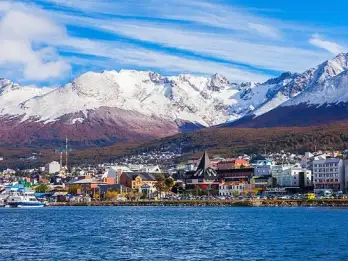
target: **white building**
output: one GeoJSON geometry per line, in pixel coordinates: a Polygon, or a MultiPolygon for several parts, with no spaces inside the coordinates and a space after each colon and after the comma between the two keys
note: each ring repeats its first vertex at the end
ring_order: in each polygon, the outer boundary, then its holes
{"type": "Polygon", "coordinates": [[[233,182],[235,183],[229,183],[219,184],[219,195],[222,196],[232,196],[236,194],[240,195],[240,194],[245,192],[247,189],[247,185],[249,184],[243,183],[233,182]]]}
{"type": "Polygon", "coordinates": [[[276,178],[277,184],[277,186],[286,187],[292,186],[292,178],[290,174],[289,176],[291,165],[274,165],[272,168],[272,177],[276,178]]]}
{"type": "Polygon", "coordinates": [[[102,178],[110,178],[114,179],[115,183],[118,184],[119,184],[119,178],[121,174],[125,172],[129,173],[133,171],[132,170],[126,166],[111,166],[110,168],[106,170],[102,176],[102,178]]]}
{"type": "Polygon", "coordinates": [[[45,171],[49,173],[49,174],[53,174],[59,172],[60,172],[61,167],[59,162],[55,161],[53,161],[45,165],[45,171]]]}
{"type": "Polygon", "coordinates": [[[311,170],[304,168],[299,164],[295,164],[297,165],[274,165],[272,168],[272,177],[276,178],[277,182],[277,185],[283,187],[306,187],[311,186],[312,183],[311,170]]]}
{"type": "Polygon", "coordinates": [[[270,160],[258,160],[256,163],[252,164],[254,167],[254,176],[267,176],[271,175],[272,163],[272,161],[270,160]]]}
{"type": "Polygon", "coordinates": [[[344,191],[344,185],[345,177],[343,160],[336,158],[329,158],[331,159],[317,160],[313,160],[313,179],[314,191],[317,192],[328,190],[331,191],[344,191]]]}

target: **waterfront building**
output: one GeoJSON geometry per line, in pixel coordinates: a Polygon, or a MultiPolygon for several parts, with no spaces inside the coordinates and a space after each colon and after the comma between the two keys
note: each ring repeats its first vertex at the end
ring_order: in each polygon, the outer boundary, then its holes
{"type": "Polygon", "coordinates": [[[245,182],[249,182],[251,178],[252,178],[254,173],[254,169],[249,167],[250,168],[224,169],[220,170],[219,168],[217,171],[218,177],[220,181],[229,182],[241,182],[239,183],[245,182]]]}
{"type": "Polygon", "coordinates": [[[74,180],[66,184],[67,189],[69,189],[70,186],[77,185],[79,186],[79,194],[86,195],[90,195],[93,197],[94,197],[96,193],[100,193],[98,186],[101,185],[107,185],[107,183],[91,178],[88,178],[84,179],[74,180]]]}
{"type": "Polygon", "coordinates": [[[219,184],[217,171],[213,168],[211,166],[210,160],[207,152],[204,152],[203,156],[202,157],[196,170],[194,171],[190,171],[186,173],[186,184],[189,188],[191,187],[195,187],[200,186],[198,187],[204,188],[208,186],[210,188],[218,189],[219,184]]]}
{"type": "Polygon", "coordinates": [[[304,168],[299,164],[294,164],[296,165],[276,165],[272,166],[272,177],[276,178],[277,186],[284,187],[296,187],[305,188],[311,186],[312,174],[311,170],[304,168]]]}
{"type": "Polygon", "coordinates": [[[343,160],[338,158],[328,158],[330,159],[314,160],[313,163],[313,178],[314,192],[318,192],[328,190],[333,192],[340,191],[344,190],[344,181],[345,177],[343,160]]]}
{"type": "Polygon", "coordinates": [[[120,179],[120,184],[133,190],[139,192],[143,192],[144,189],[146,189],[148,193],[152,193],[156,191],[155,187],[156,181],[156,174],[154,173],[126,173],[126,172],[121,174],[120,179]]]}
{"type": "Polygon", "coordinates": [[[53,161],[45,165],[45,171],[49,173],[50,174],[54,174],[60,172],[61,168],[60,163],[56,161],[53,161]]]}
{"type": "Polygon", "coordinates": [[[253,190],[254,193],[266,191],[267,188],[276,186],[276,179],[270,176],[255,176],[250,179],[250,185],[252,186],[253,190]]]}
{"type": "Polygon", "coordinates": [[[249,184],[248,184],[245,182],[223,182],[219,184],[219,195],[222,196],[234,196],[246,193],[249,184]]]}

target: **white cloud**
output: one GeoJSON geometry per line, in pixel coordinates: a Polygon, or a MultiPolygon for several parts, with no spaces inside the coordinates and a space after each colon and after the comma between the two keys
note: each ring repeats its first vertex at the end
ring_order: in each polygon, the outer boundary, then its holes
{"type": "MultiPolygon", "coordinates": [[[[9,62],[21,64],[25,79],[40,80],[63,77],[71,70],[69,63],[80,66],[76,71],[87,64],[98,63],[100,67],[121,66],[141,68],[152,68],[175,73],[187,72],[197,74],[211,74],[217,72],[224,74],[232,81],[262,80],[269,76],[261,70],[294,71],[301,72],[320,63],[324,60],[330,58],[327,52],[308,49],[307,38],[309,27],[303,27],[297,32],[300,27],[293,23],[286,23],[279,20],[270,19],[249,13],[244,9],[203,0],[147,0],[146,2],[135,0],[41,0],[37,3],[48,2],[57,6],[49,10],[46,4],[41,6],[45,11],[27,4],[29,1],[22,0],[23,5],[9,6],[9,1],[0,1],[0,16],[5,13],[0,25],[9,34],[0,33],[0,37],[5,40],[0,42],[5,47],[0,50],[0,65],[4,66],[9,62]],[[97,34],[88,36],[90,39],[69,36],[65,29],[69,24],[108,32],[115,35],[115,41],[102,41],[97,34]],[[137,40],[137,44],[117,40],[118,35],[137,40]],[[64,58],[58,55],[58,51],[67,51],[77,55],[64,58]],[[297,42],[297,36],[302,33],[306,45],[297,42]],[[185,54],[168,53],[174,49],[185,50],[185,54]],[[144,42],[156,43],[160,48],[148,47],[144,42]],[[97,56],[96,60],[84,58],[80,54],[97,56]],[[229,61],[225,63],[217,61],[229,61]]],[[[311,38],[310,43],[332,52],[341,46],[330,45],[318,37],[311,38]]]]}
{"type": "Polygon", "coordinates": [[[344,51],[344,48],[340,45],[334,42],[329,42],[331,41],[323,40],[318,34],[314,34],[309,40],[309,43],[315,46],[323,49],[335,55],[344,51]]]}
{"type": "Polygon", "coordinates": [[[151,23],[141,23],[129,21],[126,22],[119,20],[114,22],[110,21],[107,25],[94,21],[94,26],[120,34],[132,38],[161,44],[165,46],[183,49],[198,54],[208,55],[213,57],[250,65],[256,67],[284,71],[292,70],[293,71],[303,71],[321,62],[328,57],[324,54],[304,49],[273,44],[254,43],[240,37],[238,38],[233,35],[221,35],[213,33],[207,33],[194,31],[190,29],[175,28],[151,23]],[[299,59],[304,61],[298,64],[299,59]]]}
{"type": "Polygon", "coordinates": [[[120,64],[128,67],[130,66],[144,68],[151,68],[159,70],[165,70],[172,73],[189,73],[207,75],[211,75],[218,72],[224,75],[230,80],[239,82],[248,80],[251,81],[262,81],[267,79],[271,76],[247,70],[225,64],[181,57],[156,51],[151,51],[147,49],[125,44],[119,42],[95,41],[84,39],[72,38],[68,40],[58,43],[60,47],[67,51],[83,54],[93,55],[98,57],[102,57],[110,59],[108,62],[120,64]]]}
{"type": "MultiPolygon", "coordinates": [[[[96,1],[90,0],[86,6],[79,6],[75,1],[74,8],[88,12],[89,16],[75,16],[55,13],[60,19],[79,26],[84,26],[100,30],[104,30],[130,38],[159,44],[165,47],[178,48],[197,54],[247,65],[255,68],[282,71],[292,71],[301,72],[318,64],[331,57],[325,52],[319,52],[307,47],[296,41],[295,32],[291,31],[291,37],[286,37],[290,30],[305,29],[293,24],[286,24],[281,21],[264,19],[257,16],[248,14],[234,7],[208,3],[203,1],[162,0],[164,1],[148,0],[153,4],[142,5],[135,1],[131,1],[137,8],[130,9],[122,0],[115,2],[106,10],[102,5],[110,2],[101,1],[101,6],[89,4],[96,1]],[[130,15],[127,19],[109,17],[103,20],[103,15],[96,15],[104,12],[117,14],[130,15]],[[153,18],[166,19],[165,21],[152,21],[140,20],[135,17],[147,15],[153,18]],[[284,33],[273,26],[275,25],[285,28],[284,33]],[[183,24],[182,21],[192,22],[193,24],[183,24]],[[178,4],[179,8],[173,8],[178,4]],[[213,25],[214,29],[208,28],[213,25]],[[94,13],[92,7],[96,9],[94,13]],[[225,28],[220,30],[216,28],[225,28]]],[[[55,1],[65,2],[62,0],[50,0],[55,1]]]]}
{"type": "Polygon", "coordinates": [[[19,5],[12,5],[10,9],[3,5],[1,10],[5,12],[0,21],[0,63],[2,67],[9,66],[13,71],[17,64],[17,75],[27,80],[40,81],[64,77],[66,73],[70,71],[70,65],[57,55],[56,49],[41,47],[47,43],[47,39],[53,41],[66,36],[65,30],[47,17],[41,11],[19,5]]]}
{"type": "MultiPolygon", "coordinates": [[[[0,63],[4,66],[9,63],[22,65],[17,67],[17,69],[25,80],[43,81],[53,78],[65,78],[71,69],[68,61],[72,62],[77,59],[59,57],[56,50],[67,51],[78,54],[86,54],[105,58],[109,59],[110,64],[115,64],[123,66],[143,68],[151,68],[174,73],[212,74],[217,72],[225,74],[230,80],[237,81],[242,81],[251,80],[256,81],[266,79],[266,75],[252,70],[242,69],[232,65],[198,59],[181,57],[116,41],[112,42],[108,42],[99,40],[90,40],[68,36],[64,26],[59,26],[58,21],[64,21],[68,24],[74,24],[74,21],[84,26],[88,25],[87,20],[77,16],[73,16],[55,12],[48,13],[38,9],[37,7],[21,5],[16,5],[8,9],[2,8],[6,13],[2,18],[0,25],[0,36],[4,40],[0,42],[0,63]],[[33,48],[34,44],[43,44],[50,47],[33,48]],[[64,17],[69,19],[60,19],[64,17]]],[[[96,61],[85,59],[85,64],[91,64],[96,61]]],[[[91,18],[90,22],[92,26],[95,25],[96,20],[91,18]]],[[[85,8],[89,6],[89,2],[86,2],[85,8]]],[[[14,67],[8,66],[12,71],[14,67]]]]}
{"type": "Polygon", "coordinates": [[[280,34],[279,30],[276,29],[272,27],[261,24],[253,23],[248,23],[248,26],[249,28],[254,30],[260,34],[268,37],[275,38],[275,39],[280,38],[280,34]]]}

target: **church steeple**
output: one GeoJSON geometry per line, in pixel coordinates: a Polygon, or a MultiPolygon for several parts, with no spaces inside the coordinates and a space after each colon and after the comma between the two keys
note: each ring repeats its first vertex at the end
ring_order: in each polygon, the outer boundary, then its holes
{"type": "Polygon", "coordinates": [[[217,175],[216,171],[212,168],[210,167],[211,165],[211,163],[207,152],[205,151],[200,161],[196,171],[194,174],[194,176],[199,177],[205,179],[214,179],[218,176],[217,175]]]}

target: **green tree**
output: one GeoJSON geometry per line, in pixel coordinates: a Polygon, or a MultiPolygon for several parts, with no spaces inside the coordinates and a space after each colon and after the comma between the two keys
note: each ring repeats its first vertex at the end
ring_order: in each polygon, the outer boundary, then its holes
{"type": "Polygon", "coordinates": [[[156,177],[156,181],[155,185],[154,185],[156,189],[158,191],[159,199],[160,197],[161,193],[166,190],[166,185],[165,180],[166,180],[163,174],[157,174],[156,177]]]}
{"type": "Polygon", "coordinates": [[[105,195],[105,198],[108,200],[114,200],[118,197],[119,193],[116,191],[107,191],[105,195]]]}
{"type": "Polygon", "coordinates": [[[73,195],[77,195],[77,191],[81,188],[78,184],[73,184],[75,185],[70,186],[68,190],[68,193],[73,195]]]}
{"type": "Polygon", "coordinates": [[[164,182],[166,187],[165,189],[168,193],[169,190],[170,192],[172,188],[175,184],[175,182],[173,178],[171,177],[167,177],[169,178],[166,178],[164,182]]]}
{"type": "Polygon", "coordinates": [[[39,185],[35,188],[35,192],[38,193],[44,193],[48,191],[49,189],[49,187],[45,184],[41,184],[39,185]]]}
{"type": "Polygon", "coordinates": [[[232,193],[234,197],[238,197],[239,196],[239,192],[236,190],[235,189],[232,193]]]}

